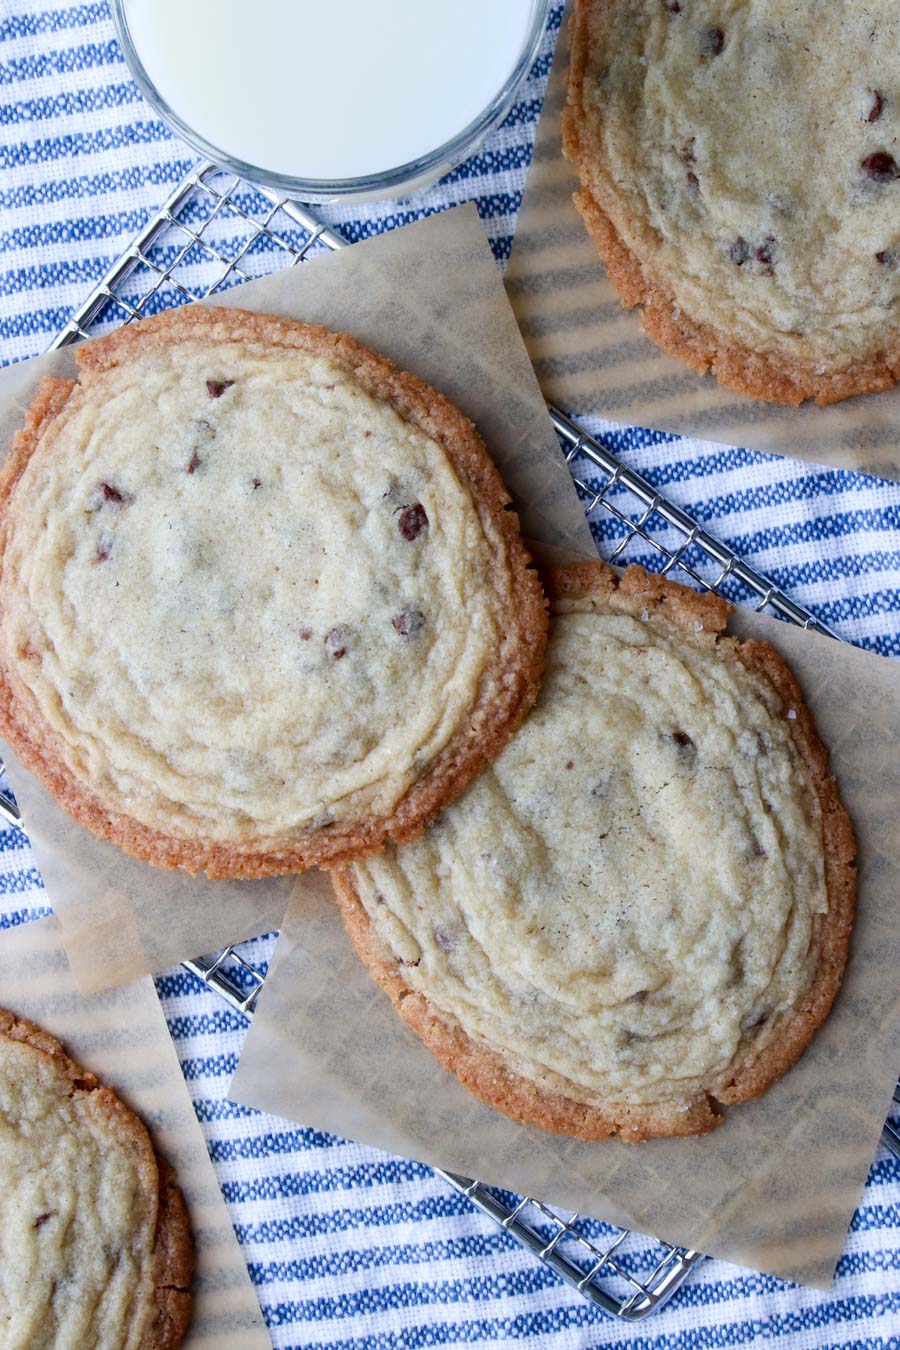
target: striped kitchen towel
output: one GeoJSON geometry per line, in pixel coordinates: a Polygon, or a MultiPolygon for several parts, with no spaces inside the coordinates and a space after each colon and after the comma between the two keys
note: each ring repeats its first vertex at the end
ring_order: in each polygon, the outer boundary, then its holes
{"type": "MultiPolygon", "coordinates": [[[[821,1350],[833,1346],[900,1346],[900,1164],[881,1151],[872,1170],[830,1298],[711,1260],[697,1270],[670,1306],[642,1326],[624,1326],[597,1312],[424,1167],[230,1105],[224,1098],[245,1030],[243,1020],[181,969],[164,973],[156,983],[197,1111],[276,1346],[376,1349],[514,1341],[559,1350],[600,1346],[689,1350],[748,1345],[764,1339],[786,1350],[821,1350]]],[[[122,62],[105,2],[0,0],[0,361],[8,363],[41,351],[74,307],[195,159],[145,105],[122,62]]],[[[885,655],[900,656],[900,486],[713,444],[596,423],[613,450],[849,639],[885,655]]],[[[412,201],[332,208],[323,213],[351,242],[465,200],[475,199],[501,267],[507,257],[562,6],[554,4],[540,56],[515,108],[481,151],[441,183],[412,201]]],[[[26,921],[49,908],[26,837],[15,829],[0,831],[0,930],[26,921]]],[[[249,959],[265,964],[272,939],[261,939],[247,948],[249,959]]],[[[197,258],[192,264],[211,280],[214,260],[197,258]]],[[[255,265],[263,271],[276,260],[261,254],[255,265]]]]}

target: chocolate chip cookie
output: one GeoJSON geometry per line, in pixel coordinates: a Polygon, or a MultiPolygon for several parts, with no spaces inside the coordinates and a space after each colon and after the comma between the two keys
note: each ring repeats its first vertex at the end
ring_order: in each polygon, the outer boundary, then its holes
{"type": "Polygon", "coordinates": [[[44,380],[0,478],[0,727],[24,763],[80,822],[139,858],[216,877],[276,874],[356,856],[414,835],[500,751],[536,697],[546,635],[546,607],[505,489],[473,425],[445,397],[347,336],[284,319],[235,310],[193,306],[141,322],[78,348],[79,381],[44,380]]]}
{"type": "Polygon", "coordinates": [[[186,1207],[169,1163],[156,1155],[145,1127],[111,1090],[71,1061],[55,1039],[36,1025],[0,1010],[0,1246],[3,1274],[0,1283],[0,1329],[4,1345],[21,1347],[82,1346],[97,1350],[177,1350],[189,1322],[193,1249],[186,1207]]]}
{"type": "Polygon", "coordinates": [[[801,693],[783,661],[769,645],[724,637],[728,605],[632,568],[621,578],[601,562],[560,569],[549,577],[552,619],[544,684],[533,712],[495,764],[415,842],[331,873],[345,923],[357,949],[404,1019],[472,1092],[511,1117],[586,1140],[616,1134],[624,1140],[702,1133],[722,1123],[721,1105],[754,1099],[798,1058],[829,1011],[845,966],[855,896],[854,835],[801,693]]]}
{"type": "Polygon", "coordinates": [[[771,0],[576,0],[572,25],[568,96],[563,122],[564,152],[576,165],[582,186],[574,198],[625,306],[642,305],[644,329],[664,348],[700,372],[710,370],[723,385],[762,399],[796,405],[809,398],[823,404],[894,385],[900,372],[900,13],[892,0],[832,0],[827,4],[771,0]]]}

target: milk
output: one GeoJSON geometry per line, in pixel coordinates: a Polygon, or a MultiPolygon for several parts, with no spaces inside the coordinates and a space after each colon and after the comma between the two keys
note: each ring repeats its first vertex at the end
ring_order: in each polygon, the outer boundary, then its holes
{"type": "Polygon", "coordinates": [[[227,156],[280,176],[331,180],[367,176],[408,164],[439,148],[474,120],[504,85],[523,50],[533,6],[528,0],[287,0],[122,0],[137,55],[158,92],[185,125],[227,156]]]}

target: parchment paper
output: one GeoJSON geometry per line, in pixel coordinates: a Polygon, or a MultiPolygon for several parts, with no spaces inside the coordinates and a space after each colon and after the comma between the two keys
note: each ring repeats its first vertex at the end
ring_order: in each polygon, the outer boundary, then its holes
{"type": "MultiPolygon", "coordinates": [[[[436,386],[462,408],[477,425],[515,500],[530,541],[592,552],[594,547],[474,206],[464,206],[235,289],[211,302],[285,315],[346,330],[436,386]]],[[[161,870],[129,858],[76,824],[1,746],[79,987],[84,992],[104,988],[278,927],[290,896],[291,879],[217,883],[161,870]]],[[[73,374],[72,352],[63,350],[0,372],[0,446],[9,447],[41,374],[73,374]]]]}
{"type": "Polygon", "coordinates": [[[830,1017],[798,1064],[759,1101],[731,1108],[722,1127],[705,1137],[628,1145],[616,1140],[584,1144],[510,1121],[473,1098],[434,1058],[394,1012],[388,998],[372,981],[347,940],[324,878],[299,880],[230,1092],[234,1100],[565,1207],[625,1225],[785,1278],[827,1289],[871,1160],[900,1066],[900,905],[900,668],[883,659],[742,610],[731,628],[773,641],[790,661],[807,696],[857,831],[861,864],[858,913],[846,978],[830,1017]]]}
{"type": "Polygon", "coordinates": [[[579,184],[574,170],[561,154],[560,113],[565,101],[569,3],[555,54],[506,276],[507,289],[545,396],[573,414],[601,416],[618,422],[656,428],[834,465],[842,465],[900,479],[900,388],[824,407],[789,408],[757,401],[720,387],[711,375],[698,376],[680,361],[667,355],[642,331],[639,310],[625,311],[608,280],[597,251],[570,198],[579,184]]]}
{"type": "Polygon", "coordinates": [[[195,1244],[196,1275],[192,1287],[194,1311],[184,1347],[213,1347],[217,1350],[266,1350],[270,1345],[254,1290],[198,1124],[152,981],[148,977],[110,993],[85,998],[76,992],[61,944],[58,927],[52,919],[44,919],[4,933],[0,942],[0,1006],[34,1021],[59,1038],[72,1059],[95,1072],[103,1083],[113,1088],[143,1119],[159,1152],[174,1166],[189,1209],[195,1244]]]}

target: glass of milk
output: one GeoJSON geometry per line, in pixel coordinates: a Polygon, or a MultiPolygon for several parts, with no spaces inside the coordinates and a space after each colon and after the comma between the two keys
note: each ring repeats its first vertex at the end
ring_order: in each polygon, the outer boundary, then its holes
{"type": "Polygon", "coordinates": [[[118,36],[132,73],[151,104],[181,137],[209,159],[243,177],[309,202],[402,196],[437,179],[468,156],[511,107],[537,53],[550,0],[288,0],[112,0],[118,36]]]}

